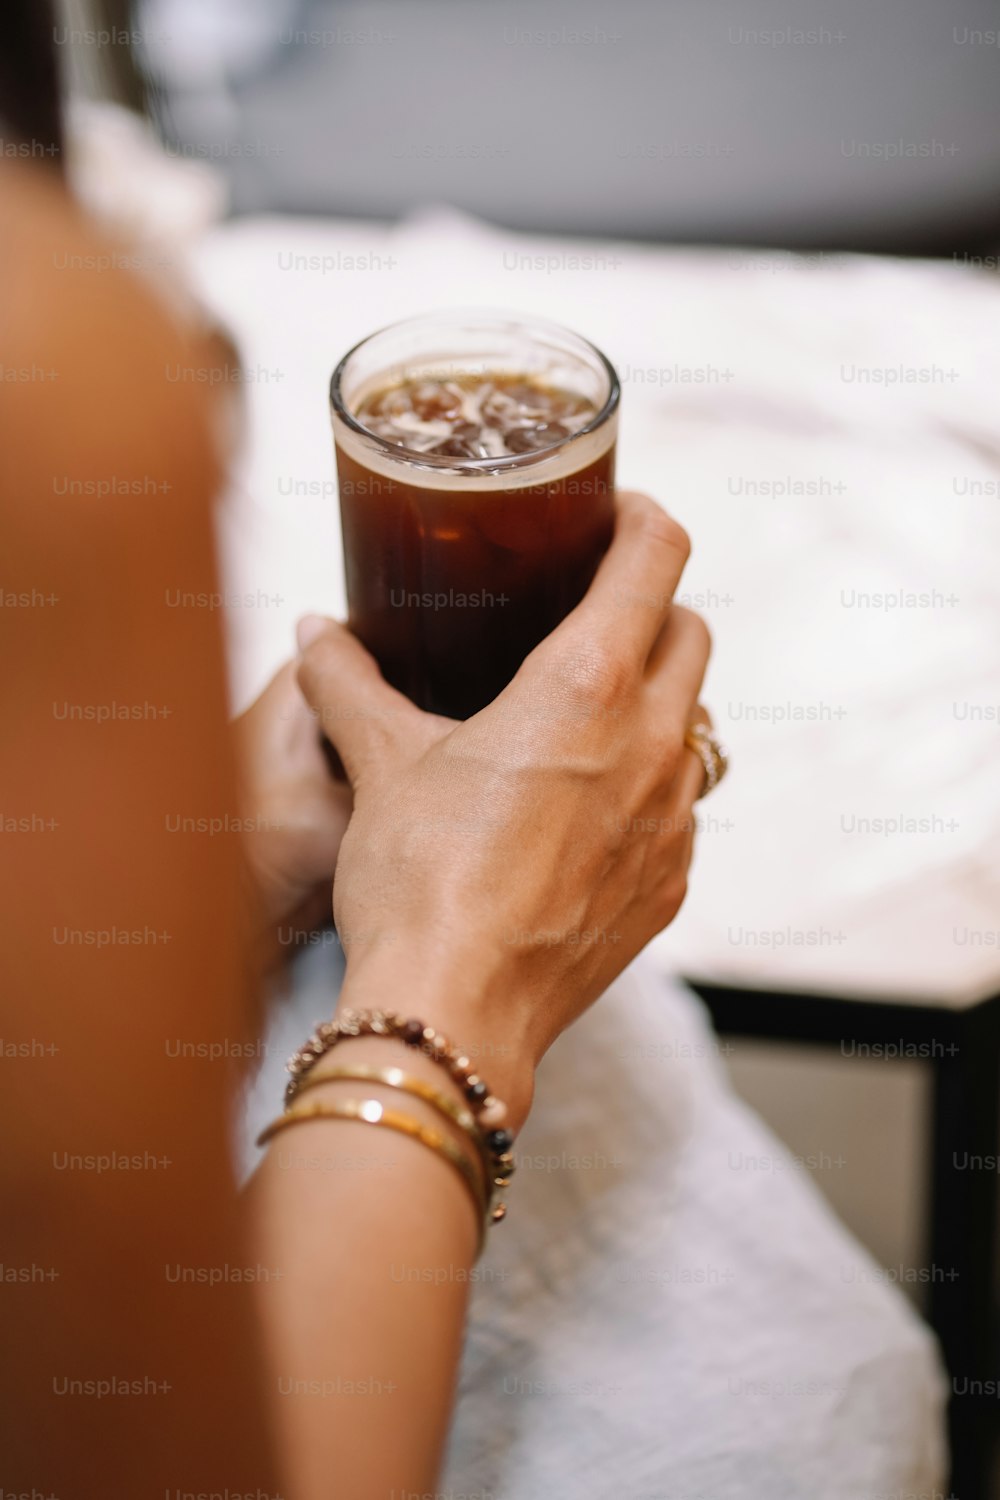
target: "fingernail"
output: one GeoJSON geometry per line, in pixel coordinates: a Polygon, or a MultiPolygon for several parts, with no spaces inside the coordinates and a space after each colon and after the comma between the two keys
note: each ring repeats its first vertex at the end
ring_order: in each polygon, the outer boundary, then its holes
{"type": "Polygon", "coordinates": [[[303,652],[323,634],[327,623],[323,617],[313,614],[304,615],[296,624],[296,637],[299,653],[303,652]]]}

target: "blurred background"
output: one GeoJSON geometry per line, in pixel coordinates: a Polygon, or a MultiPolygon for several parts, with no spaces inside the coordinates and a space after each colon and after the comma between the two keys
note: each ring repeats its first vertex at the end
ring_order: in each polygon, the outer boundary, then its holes
{"type": "Polygon", "coordinates": [[[665,967],[696,980],[725,1027],[724,1056],[738,1089],[769,1121],[891,1279],[929,1313],[984,1325],[948,1357],[993,1369],[995,1177],[964,1198],[956,1146],[996,1141],[1000,919],[1000,618],[996,580],[1000,483],[1000,304],[1000,13],[990,0],[535,0],[63,0],[59,59],[73,99],[70,158],[81,192],[129,233],[161,246],[258,375],[246,383],[248,426],[223,527],[224,556],[240,587],[273,589],[282,604],[232,619],[234,704],[244,703],[287,651],[292,619],[307,607],[342,608],[336,498],[323,389],[342,349],[380,323],[439,304],[500,303],[547,314],[595,338],[619,365],[624,385],[621,478],[660,497],[693,533],[692,601],[709,615],[718,646],[707,698],[734,753],[734,774],[707,808],[689,906],[655,951],[665,967]],[[940,1264],[944,1218],[960,1249],[940,1264]],[[975,1239],[978,1261],[953,1263],[975,1239]]]}
{"type": "Polygon", "coordinates": [[[707,0],[544,0],[158,0],[66,0],[68,25],[83,35],[96,26],[134,34],[137,78],[127,48],[69,44],[70,65],[79,88],[140,104],[151,91],[166,140],[181,153],[209,154],[235,136],[260,154],[220,156],[236,212],[273,211],[392,217],[430,201],[444,201],[514,228],[669,240],[945,253],[997,240],[1000,133],[997,129],[998,12],[991,0],[876,0],[707,0]]]}

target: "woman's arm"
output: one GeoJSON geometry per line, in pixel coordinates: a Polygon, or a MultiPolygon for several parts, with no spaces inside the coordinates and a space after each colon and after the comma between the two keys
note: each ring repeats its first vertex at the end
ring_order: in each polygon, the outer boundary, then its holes
{"type": "MultiPolygon", "coordinates": [[[[686,611],[620,601],[671,598],[687,555],[684,535],[651,501],[621,499],[616,539],[585,602],[534,654],[498,701],[462,726],[423,714],[385,684],[362,647],[339,626],[309,621],[300,679],[354,782],[355,810],[337,865],[334,910],[348,957],[344,1006],[394,1009],[436,1026],[471,1055],[491,1089],[510,1104],[509,1125],[519,1130],[530,1107],[535,1066],[550,1043],[673,916],[683,896],[703,769],[681,742],[696,705],[709,651],[704,625],[686,611]],[[665,835],[656,841],[634,833],[653,817],[665,835]]],[[[369,1500],[435,1489],[456,1378],[477,1225],[466,1192],[452,1169],[420,1144],[365,1124],[313,1120],[281,1132],[270,1146],[253,1188],[261,1254],[287,1272],[275,1296],[262,1299],[269,1337],[271,1381],[293,1494],[306,1500],[334,1493],[369,1500]]],[[[399,1066],[448,1087],[443,1069],[396,1041],[360,1037],[337,1044],[336,1062],[399,1066]]],[[[310,1092],[309,1098],[374,1097],[401,1106],[380,1086],[339,1081],[310,1092]]]]}
{"type": "Polygon", "coordinates": [[[106,263],[111,247],[85,229],[55,187],[6,165],[0,171],[4,231],[0,255],[4,380],[0,387],[0,489],[3,519],[0,720],[0,903],[7,930],[0,951],[2,1174],[4,1489],[49,1495],[161,1496],[177,1491],[278,1493],[260,1377],[253,1286],[235,1279],[252,1268],[228,1162],[230,1083],[239,1063],[207,1060],[209,1047],[248,1051],[256,1038],[243,970],[234,842],[172,832],[175,817],[235,813],[217,615],[169,606],[174,589],[209,593],[215,588],[209,506],[218,477],[200,385],[173,376],[204,364],[204,353],[177,334],[148,293],[106,263]]]}

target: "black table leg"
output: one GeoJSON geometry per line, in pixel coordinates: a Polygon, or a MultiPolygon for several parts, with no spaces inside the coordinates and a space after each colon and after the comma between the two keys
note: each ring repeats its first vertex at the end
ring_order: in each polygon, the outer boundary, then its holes
{"type": "Polygon", "coordinates": [[[720,1033],[776,1041],[838,1046],[844,1042],[905,1042],[915,1056],[929,1059],[933,1078],[933,1106],[929,1129],[930,1186],[925,1241],[930,1279],[927,1318],[940,1343],[950,1383],[949,1428],[952,1455],[951,1500],[1000,1500],[992,1482],[1000,1436],[1000,1340],[997,1325],[997,1263],[1000,1187],[1000,995],[966,1008],[739,989],[691,982],[691,987],[705,1002],[720,1033]]]}
{"type": "Polygon", "coordinates": [[[994,1500],[992,1473],[1000,1414],[1000,1367],[995,1336],[998,1172],[1000,1145],[1000,1002],[992,1000],[961,1014],[953,1046],[935,1059],[928,1248],[929,1264],[933,1269],[928,1310],[929,1321],[939,1337],[952,1386],[949,1421],[952,1456],[951,1488],[957,1500],[994,1500]]]}

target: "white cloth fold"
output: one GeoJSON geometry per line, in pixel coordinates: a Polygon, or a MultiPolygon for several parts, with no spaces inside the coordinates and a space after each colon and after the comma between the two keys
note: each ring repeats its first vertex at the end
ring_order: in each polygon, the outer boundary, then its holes
{"type": "MultiPolygon", "coordinates": [[[[517,1144],[508,1218],[493,1230],[476,1273],[467,1347],[443,1493],[515,1500],[755,1500],[869,1500],[938,1493],[943,1479],[943,1383],[931,1337],[901,1294],[841,1227],[800,1164],[731,1093],[717,1041],[696,998],[639,959],[600,1002],[558,1042],[540,1068],[535,1108],[517,1144]]],[[[333,945],[314,949],[300,965],[293,993],[276,1003],[259,1076],[248,1096],[238,1142],[246,1170],[255,1160],[252,1137],[280,1107],[284,1059],[330,1009],[341,967],[333,945]]],[[[846,1168],[834,1141],[812,1168],[820,1175],[846,1168]]],[[[392,1271],[401,1278],[423,1271],[402,1263],[392,1271]]]]}

